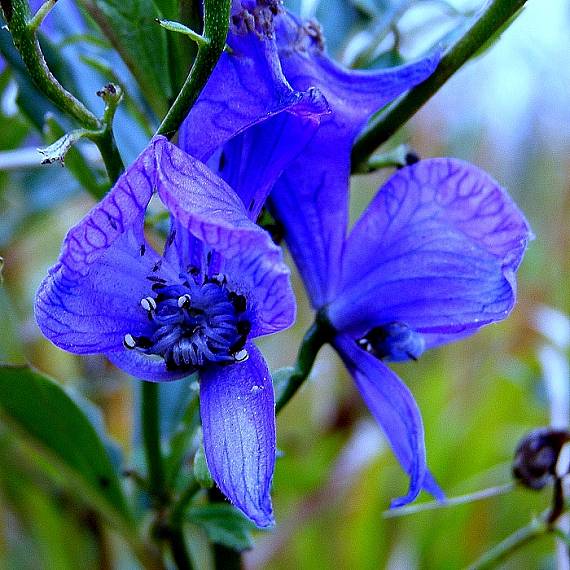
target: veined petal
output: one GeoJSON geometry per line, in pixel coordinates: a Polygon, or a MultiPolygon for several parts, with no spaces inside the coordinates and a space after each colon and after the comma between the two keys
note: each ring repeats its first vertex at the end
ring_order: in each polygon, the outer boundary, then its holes
{"type": "Polygon", "coordinates": [[[311,88],[306,98],[308,106],[304,112],[299,103],[294,110],[281,113],[268,120],[251,127],[241,134],[233,138],[208,161],[209,166],[223,178],[241,198],[248,212],[250,219],[256,220],[267,197],[275,181],[283,171],[299,154],[312,139],[320,123],[319,108],[324,112],[328,112],[328,107],[320,93],[311,88]]]}
{"type": "Polygon", "coordinates": [[[305,90],[314,85],[324,96],[331,108],[331,115],[323,117],[321,126],[303,152],[284,172],[277,182],[271,196],[271,207],[275,216],[284,226],[286,240],[301,274],[314,307],[319,308],[334,298],[338,287],[340,261],[348,220],[348,199],[351,151],[354,140],[372,113],[431,74],[440,60],[437,54],[406,66],[373,72],[347,70],[342,68],[327,57],[318,25],[310,22],[304,24],[287,11],[281,11],[275,19],[277,44],[284,74],[295,89],[305,90]]]}
{"type": "Polygon", "coordinates": [[[342,252],[348,221],[348,190],[350,171],[349,161],[351,140],[338,134],[329,121],[322,126],[300,158],[291,163],[275,184],[269,200],[271,212],[283,227],[285,239],[302,277],[313,307],[318,309],[334,298],[338,285],[342,252]]]}
{"type": "Polygon", "coordinates": [[[252,343],[247,343],[246,348],[249,354],[249,360],[224,367],[216,366],[206,370],[201,374],[200,391],[200,407],[207,463],[213,478],[221,490],[235,506],[241,510],[261,528],[274,525],[270,493],[276,454],[275,407],[272,381],[266,364],[260,352],[252,343]]]}
{"type": "Polygon", "coordinates": [[[370,71],[353,70],[342,67],[327,56],[324,46],[324,39],[318,24],[313,21],[303,22],[288,11],[282,11],[275,19],[275,30],[281,65],[285,76],[294,89],[305,90],[311,87],[317,87],[326,98],[332,110],[332,118],[343,131],[352,131],[354,137],[363,126],[370,115],[401,94],[430,76],[437,66],[441,55],[437,52],[425,58],[412,63],[392,68],[370,71]]]}
{"type": "MultiPolygon", "coordinates": [[[[157,159],[157,186],[159,195],[179,225],[222,258],[214,260],[218,265],[215,272],[223,271],[231,290],[246,297],[250,308],[254,315],[250,337],[258,336],[275,332],[292,324],[295,314],[295,303],[289,280],[289,271],[282,259],[281,250],[271,240],[269,234],[250,221],[242,201],[226,184],[201,163],[162,138],[157,138],[155,144],[157,159]]],[[[192,260],[181,260],[182,269],[192,260]]]]}
{"type": "Polygon", "coordinates": [[[168,370],[165,360],[161,357],[145,354],[137,350],[128,350],[122,347],[118,350],[114,350],[105,352],[105,356],[116,366],[125,372],[139,379],[154,382],[164,382],[176,380],[186,377],[195,371],[191,369],[175,370],[168,370]]]}
{"type": "Polygon", "coordinates": [[[200,96],[181,127],[178,143],[185,151],[205,162],[213,152],[235,136],[258,123],[268,121],[283,112],[305,116],[314,113],[319,116],[323,111],[322,103],[313,91],[300,92],[292,89],[282,72],[273,32],[273,13],[269,6],[256,6],[252,3],[234,3],[232,10],[232,21],[227,41],[231,51],[224,52],[200,96]]]}
{"type": "MultiPolygon", "coordinates": [[[[75,353],[95,353],[121,348],[124,334],[144,335],[149,326],[146,312],[138,305],[138,301],[150,293],[150,282],[147,277],[159,257],[146,242],[143,232],[144,213],[153,192],[154,154],[149,146],[120,178],[109,194],[69,231],[63,243],[61,256],[41,285],[36,298],[35,312],[37,321],[44,334],[59,347],[75,353]]],[[[168,272],[166,265],[161,271],[168,272]]]]}
{"type": "Polygon", "coordinates": [[[333,343],[354,379],[358,389],[372,414],[383,429],[395,454],[403,468],[410,477],[409,491],[405,496],[392,501],[392,508],[402,506],[414,500],[423,487],[441,500],[443,494],[427,470],[423,423],[416,402],[405,384],[384,364],[357,346],[355,340],[347,335],[338,335],[333,343]]]}
{"type": "MultiPolygon", "coordinates": [[[[451,159],[429,159],[403,169],[395,174],[378,193],[347,239],[343,258],[342,283],[337,297],[329,308],[328,315],[336,328],[356,335],[363,334],[373,326],[401,320],[416,331],[438,335],[445,334],[464,335],[486,324],[505,318],[515,303],[515,273],[531,235],[527,221],[505,191],[485,172],[465,162],[451,159]]],[[[443,339],[432,336],[433,345],[441,344],[443,339]]]]}

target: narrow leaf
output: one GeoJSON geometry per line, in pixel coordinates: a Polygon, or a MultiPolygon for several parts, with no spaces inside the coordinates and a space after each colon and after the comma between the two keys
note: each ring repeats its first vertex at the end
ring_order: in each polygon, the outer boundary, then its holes
{"type": "Polygon", "coordinates": [[[169,74],[167,44],[165,32],[155,20],[160,17],[152,0],[80,0],[79,4],[86,9],[96,22],[127,65],[139,84],[143,93],[157,115],[162,115],[166,110],[166,103],[172,94],[169,74]]]}
{"type": "Polygon", "coordinates": [[[7,424],[15,430],[17,435],[45,450],[72,473],[96,495],[115,511],[128,519],[128,513],[123,493],[118,478],[105,449],[94,428],[79,408],[58,384],[28,367],[0,366],[0,414],[7,424]]]}
{"type": "Polygon", "coordinates": [[[240,551],[251,549],[254,543],[250,532],[256,528],[249,520],[236,509],[228,504],[218,503],[208,505],[193,507],[187,511],[186,520],[203,528],[211,541],[215,543],[224,545],[230,548],[240,551]]]}
{"type": "Polygon", "coordinates": [[[206,461],[205,453],[203,443],[201,443],[197,450],[195,455],[194,460],[193,472],[197,482],[204,488],[209,488],[213,487],[213,480],[206,461]]]}

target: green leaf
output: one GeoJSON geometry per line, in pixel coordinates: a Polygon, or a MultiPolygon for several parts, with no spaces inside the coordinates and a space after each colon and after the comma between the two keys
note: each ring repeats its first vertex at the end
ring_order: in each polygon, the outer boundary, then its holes
{"type": "Polygon", "coordinates": [[[253,547],[253,539],[250,532],[255,529],[255,525],[235,508],[228,504],[220,503],[216,503],[208,505],[193,507],[188,510],[186,516],[186,520],[203,528],[211,541],[218,544],[221,544],[239,551],[247,550],[253,547]]]}
{"type": "MultiPolygon", "coordinates": [[[[196,434],[196,431],[200,424],[199,406],[198,383],[190,376],[190,382],[186,389],[179,394],[178,400],[182,402],[185,407],[179,422],[170,439],[169,452],[165,460],[166,473],[169,484],[174,485],[184,463],[184,459],[196,434]],[[185,395],[188,399],[184,400],[185,395]]],[[[177,411],[164,405],[161,410],[163,417],[167,414],[171,415],[175,415],[177,411]]],[[[169,389],[169,385],[164,385],[160,388],[164,391],[169,389]]],[[[161,402],[168,403],[167,398],[162,398],[161,402]]],[[[189,382],[185,380],[181,382],[189,382]]]]}
{"type": "Polygon", "coordinates": [[[297,372],[294,367],[289,366],[289,367],[280,368],[272,373],[272,379],[274,388],[275,396],[275,401],[278,403],[283,396],[287,388],[292,376],[297,372]]]}
{"type": "Polygon", "coordinates": [[[156,114],[161,117],[167,110],[167,103],[172,94],[169,72],[167,42],[165,32],[155,20],[161,16],[151,0],[80,0],[80,4],[86,9],[118,52],[136,79],[143,93],[156,114]]]}
{"type": "Polygon", "coordinates": [[[94,428],[79,408],[58,384],[37,372],[23,366],[0,366],[0,414],[7,424],[23,442],[42,451],[56,470],[62,468],[64,477],[72,477],[79,486],[77,490],[89,494],[91,499],[104,503],[105,509],[118,513],[123,520],[131,520],[118,478],[105,449],[94,428]]]}
{"type": "Polygon", "coordinates": [[[213,480],[207,464],[203,443],[201,443],[198,448],[195,455],[194,460],[193,472],[197,482],[199,483],[202,488],[209,488],[213,487],[213,480]]]}

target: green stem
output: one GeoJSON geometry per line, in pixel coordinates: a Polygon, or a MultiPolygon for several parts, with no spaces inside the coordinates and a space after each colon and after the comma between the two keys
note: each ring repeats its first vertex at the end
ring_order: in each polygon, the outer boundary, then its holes
{"type": "Polygon", "coordinates": [[[200,486],[193,477],[190,483],[182,493],[173,507],[170,517],[170,521],[168,537],[173,558],[179,570],[191,570],[193,566],[187,547],[183,531],[184,515],[189,504],[199,490],[200,486]]]}
{"type": "Polygon", "coordinates": [[[108,175],[112,185],[115,183],[124,170],[124,166],[116,144],[113,132],[110,128],[103,130],[100,136],[92,139],[98,147],[108,175]]]}
{"type": "Polygon", "coordinates": [[[201,488],[197,481],[193,477],[192,480],[181,494],[173,508],[171,516],[172,525],[176,527],[181,526],[186,509],[191,501],[200,490],[201,488]]]}
{"type": "Polygon", "coordinates": [[[506,559],[516,551],[536,538],[551,531],[551,527],[547,524],[545,514],[539,518],[533,520],[527,525],[519,529],[487,552],[473,564],[469,566],[469,570],[480,570],[496,568],[498,564],[506,559]]]}
{"type": "Polygon", "coordinates": [[[169,536],[169,540],[173,558],[178,570],[192,570],[193,568],[192,560],[188,551],[182,527],[175,527],[170,530],[169,536]]]}
{"type": "Polygon", "coordinates": [[[210,76],[224,49],[229,27],[229,15],[231,0],[204,0],[204,42],[199,45],[198,54],[189,74],[173,104],[167,113],[157,131],[156,135],[163,135],[170,139],[175,135],[190,109],[195,102],[210,76]]]}
{"type": "Polygon", "coordinates": [[[322,323],[318,317],[317,319],[308,330],[305,335],[298,354],[297,360],[293,368],[287,371],[287,376],[283,379],[283,383],[276,388],[276,413],[280,412],[282,408],[286,405],[308,377],[310,373],[320,348],[327,342],[329,334],[328,325],[322,323]]]}
{"type": "Polygon", "coordinates": [[[112,129],[112,122],[116,106],[120,100],[120,95],[116,100],[116,104],[107,102],[105,113],[101,121],[86,108],[84,104],[62,86],[48,68],[37,38],[36,31],[41,22],[54,3],[46,2],[40,9],[34,18],[31,18],[27,0],[0,0],[1,7],[14,43],[26,67],[33,82],[43,94],[47,97],[61,110],[70,116],[85,129],[92,131],[87,136],[96,144],[101,154],[111,182],[114,183],[124,169],[122,161],[114,140],[112,129]]]}
{"type": "Polygon", "coordinates": [[[355,143],[352,154],[353,172],[366,171],[367,158],[372,154],[375,149],[387,140],[403,126],[439,89],[451,76],[483,46],[493,38],[504,26],[525,4],[527,0],[493,0],[479,16],[467,32],[446,51],[433,74],[427,79],[412,89],[404,96],[379,114],[366,128],[355,143]]]}
{"type": "Polygon", "coordinates": [[[30,21],[28,25],[31,31],[35,31],[38,29],[45,18],[56,4],[57,0],[47,0],[37,11],[33,18],[30,21]]]}
{"type": "Polygon", "coordinates": [[[52,74],[47,65],[35,33],[36,24],[29,25],[30,14],[27,0],[1,0],[2,9],[15,45],[34,83],[58,108],[70,115],[83,127],[89,129],[97,129],[101,127],[99,120],[76,98],[63,87],[52,74]]]}
{"type": "Polygon", "coordinates": [[[159,503],[164,503],[166,495],[164,485],[165,480],[164,473],[164,467],[160,439],[159,406],[159,384],[151,382],[142,381],[142,417],[143,439],[147,468],[147,473],[150,493],[153,499],[159,503]]]}

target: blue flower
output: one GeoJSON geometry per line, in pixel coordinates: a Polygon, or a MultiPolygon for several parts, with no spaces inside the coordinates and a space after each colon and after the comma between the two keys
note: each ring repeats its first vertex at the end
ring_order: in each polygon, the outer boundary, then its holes
{"type": "Polygon", "coordinates": [[[43,333],[56,345],[75,354],[103,353],[117,366],[139,378],[157,382],[174,380],[198,371],[200,378],[200,406],[207,462],[214,479],[226,496],[260,527],[273,524],[270,490],[275,460],[275,417],[273,387],[267,365],[251,339],[282,330],[294,322],[295,302],[280,249],[273,244],[268,234],[251,222],[240,198],[201,163],[160,137],[156,137],[113,187],[107,196],[67,233],[59,260],[41,285],[36,300],[36,318],[43,333]],[[162,254],[154,250],[144,234],[144,216],[155,190],[170,213],[171,227],[162,254]]]}
{"type": "MultiPolygon", "coordinates": [[[[190,112],[180,131],[179,144],[187,152],[205,162],[241,196],[253,220],[257,216],[275,181],[277,187],[285,189],[294,185],[297,202],[289,202],[282,207],[295,210],[326,206],[327,211],[342,225],[347,183],[350,171],[350,154],[354,139],[373,113],[430,75],[439,61],[439,53],[405,66],[376,71],[355,71],[340,67],[327,56],[322,35],[316,22],[303,22],[287,11],[278,0],[233,0],[230,30],[227,42],[231,50],[223,54],[198,101],[190,112]],[[317,186],[323,189],[319,196],[313,191],[317,186]]],[[[302,243],[299,248],[310,247],[310,243],[302,243]]],[[[314,257],[315,264],[324,262],[314,257]]],[[[340,247],[335,242],[330,248],[340,247]]]]}
{"type": "Polygon", "coordinates": [[[401,169],[386,182],[347,236],[347,211],[335,211],[325,198],[336,191],[343,196],[330,204],[345,204],[346,187],[314,185],[312,201],[302,185],[275,188],[272,200],[314,307],[333,330],[330,340],[352,375],[361,394],[375,418],[383,428],[399,461],[410,477],[410,487],[406,496],[393,501],[392,506],[401,506],[413,500],[423,487],[439,499],[444,496],[427,468],[423,426],[420,413],[411,393],[385,362],[418,359],[425,350],[469,336],[485,325],[504,319],[514,306],[516,289],[515,274],[532,233],[523,214],[496,181],[475,166],[455,159],[429,159],[401,169]],[[286,205],[297,203],[304,206],[292,212],[286,205]],[[306,203],[321,205],[307,208],[306,203]]]}

